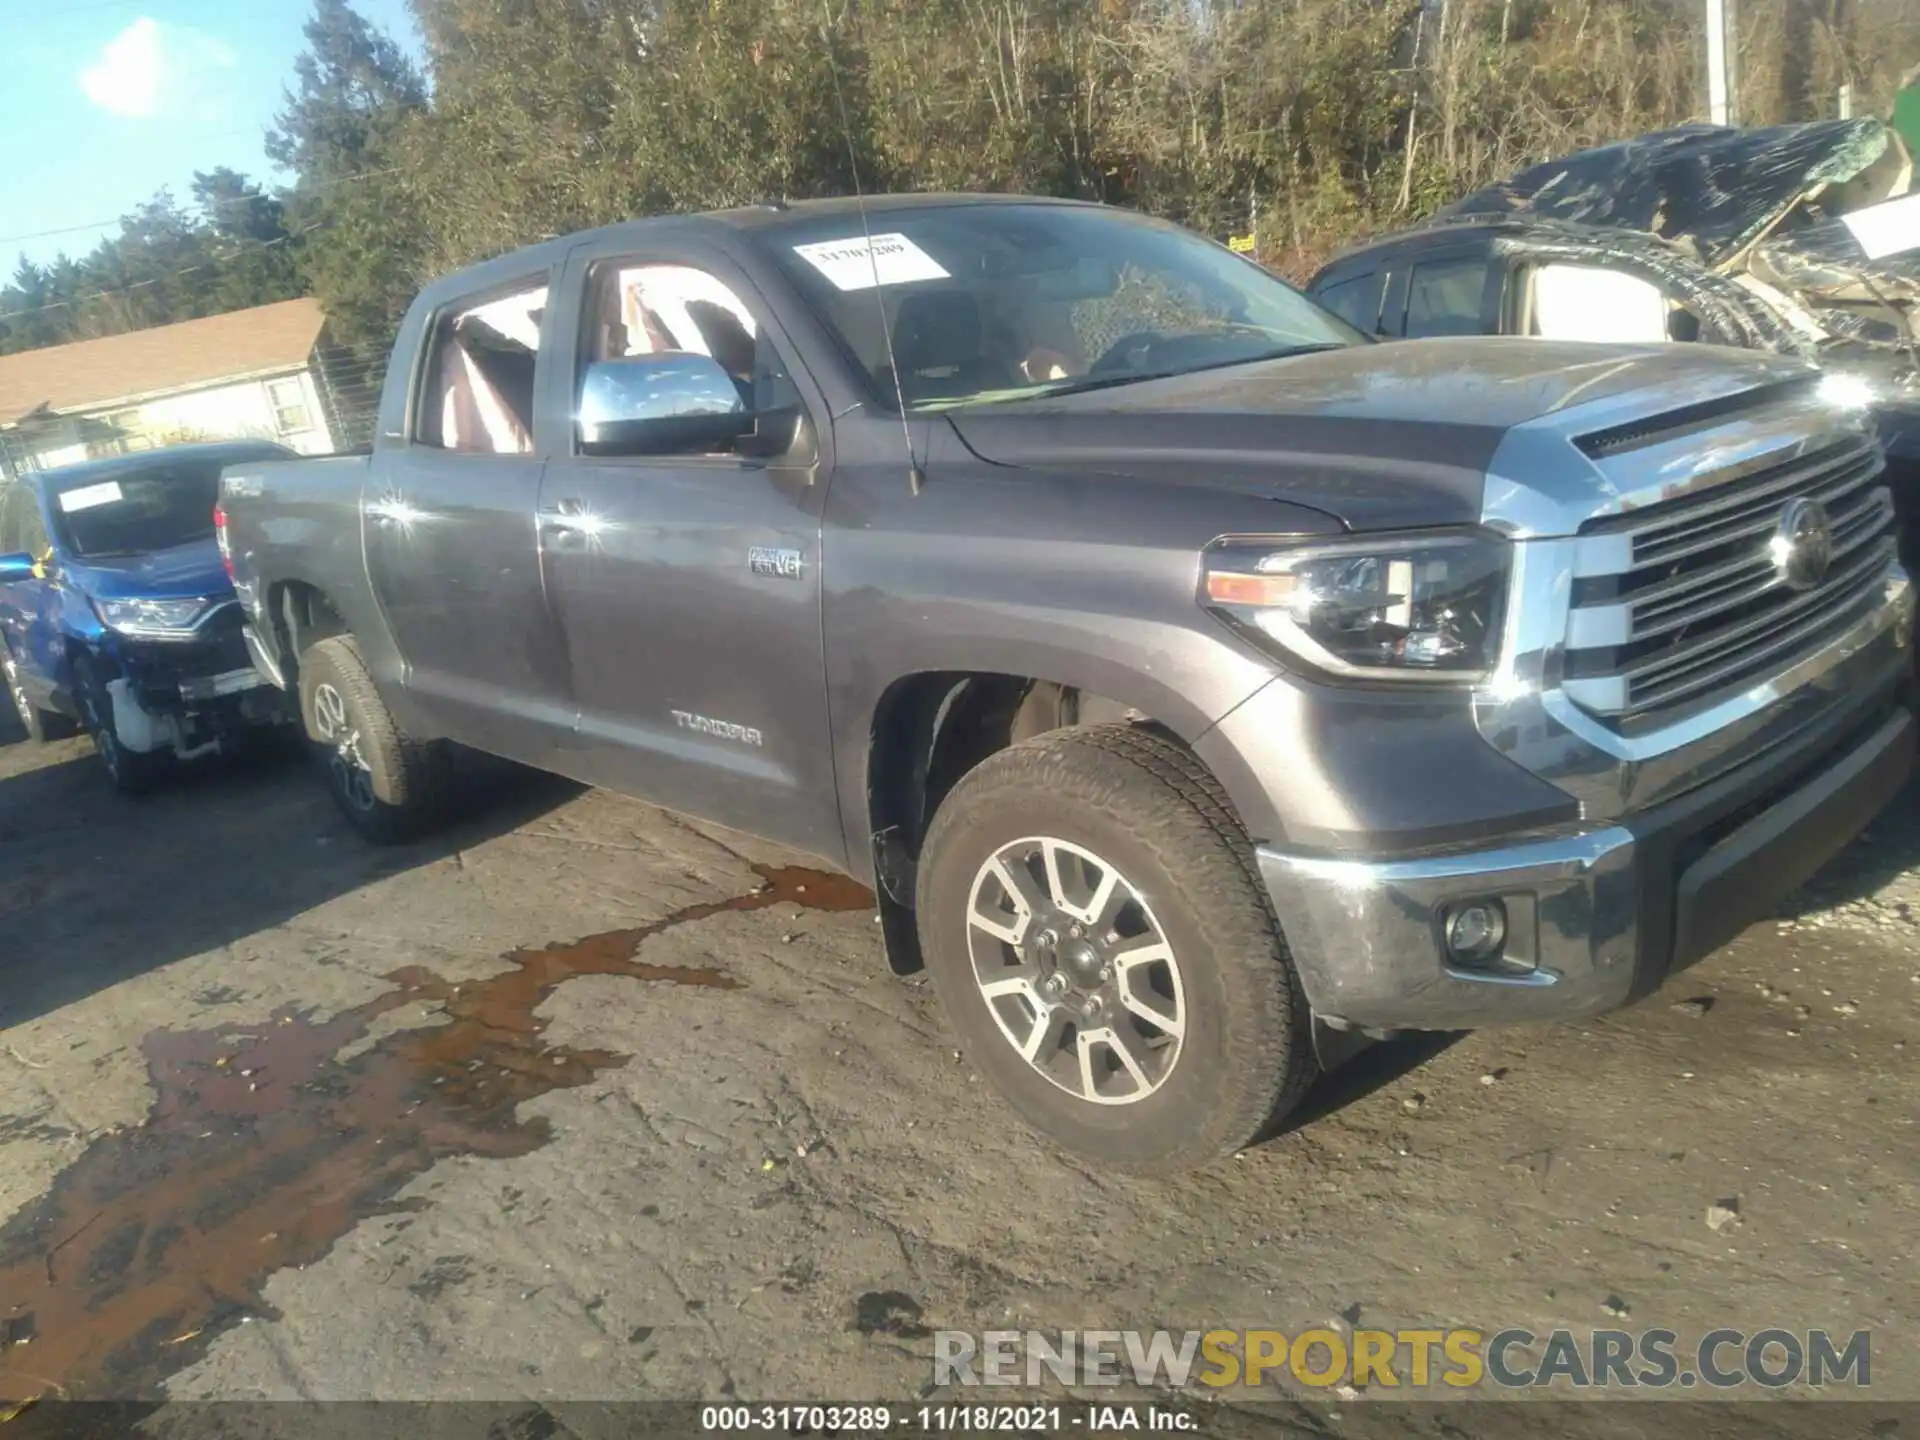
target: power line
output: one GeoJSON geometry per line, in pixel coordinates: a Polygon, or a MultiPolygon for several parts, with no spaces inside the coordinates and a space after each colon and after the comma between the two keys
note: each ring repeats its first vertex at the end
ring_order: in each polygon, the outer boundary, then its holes
{"type": "Polygon", "coordinates": [[[213,268],[214,263],[230,260],[243,250],[266,250],[284,244],[321,227],[325,223],[317,221],[287,234],[263,242],[236,242],[234,249],[201,262],[185,266],[121,286],[104,289],[45,304],[0,312],[0,320],[74,307],[91,301],[129,293],[159,284],[167,280],[213,268]]]}
{"type": "MultiPolygon", "coordinates": [[[[0,245],[45,238],[97,229],[122,222],[131,217],[128,213],[115,217],[36,232],[0,236],[0,245]]],[[[326,190],[340,185],[397,173],[401,167],[391,166],[297,186],[283,193],[297,195],[326,190]]],[[[273,193],[263,188],[205,202],[200,207],[205,210],[245,203],[254,199],[277,199],[273,193]]]]}

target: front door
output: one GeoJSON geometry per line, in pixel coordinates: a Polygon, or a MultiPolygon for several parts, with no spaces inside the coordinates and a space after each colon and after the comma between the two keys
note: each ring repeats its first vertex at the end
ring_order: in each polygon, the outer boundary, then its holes
{"type": "Polygon", "coordinates": [[[547,280],[545,276],[454,303],[435,318],[426,335],[430,349],[406,443],[381,450],[362,504],[370,579],[405,665],[408,689],[425,716],[467,744],[532,765],[552,767],[572,728],[564,646],[544,591],[535,518],[545,463],[532,446],[533,406],[547,280]]]}
{"type": "MultiPolygon", "coordinates": [[[[64,685],[63,637],[58,621],[60,595],[51,568],[45,578],[35,578],[0,587],[0,639],[22,691],[36,708],[59,708],[56,692],[64,685]]],[[[18,480],[0,489],[0,554],[27,554],[52,566],[48,533],[33,484],[18,480]]]]}
{"type": "Polygon", "coordinates": [[[786,362],[792,351],[745,277],[712,256],[638,255],[602,249],[583,253],[558,306],[583,329],[578,375],[544,393],[563,397],[570,417],[586,366],[601,361],[676,352],[708,357],[727,373],[748,410],[801,416],[783,452],[751,459],[731,449],[665,454],[582,454],[575,425],[555,444],[541,490],[541,541],[547,580],[564,634],[578,716],[577,756],[567,770],[580,778],[836,859],[843,854],[831,763],[820,618],[820,519],[827,466],[818,421],[826,412],[809,379],[786,362]]]}

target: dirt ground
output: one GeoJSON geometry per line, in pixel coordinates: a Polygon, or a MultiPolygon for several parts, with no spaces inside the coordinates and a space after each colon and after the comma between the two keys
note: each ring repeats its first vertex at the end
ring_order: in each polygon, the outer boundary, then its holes
{"type": "Polygon", "coordinates": [[[1916,1085],[1910,1061],[1920,1025],[1920,795],[1903,795],[1869,835],[1781,913],[1635,1010],[1578,1026],[1393,1043],[1320,1084],[1299,1124],[1259,1149],[1180,1181],[1133,1180],[1063,1161],[1034,1141],[956,1056],[924,979],[889,975],[866,893],[759,845],[615,797],[537,778],[481,774],[470,815],[437,840],[386,852],[357,843],[299,763],[219,764],[140,803],[113,797],[82,743],[35,748],[6,731],[0,750],[0,1396],[367,1399],[910,1398],[927,1393],[932,1329],[1503,1326],[1872,1330],[1875,1398],[1920,1400],[1916,1085]],[[1737,1223],[1710,1228],[1708,1206],[1736,1201],[1737,1223]]]}

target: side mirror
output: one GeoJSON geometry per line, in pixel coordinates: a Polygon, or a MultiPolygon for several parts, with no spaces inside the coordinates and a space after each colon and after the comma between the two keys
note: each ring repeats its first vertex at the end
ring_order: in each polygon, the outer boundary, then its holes
{"type": "Polygon", "coordinates": [[[31,554],[22,552],[0,556],[0,584],[10,584],[34,578],[35,563],[31,554]]]}
{"type": "Polygon", "coordinates": [[[581,454],[606,456],[696,454],[729,451],[754,428],[754,420],[734,379],[712,358],[692,352],[668,352],[590,363],[583,377],[575,427],[581,454]]]}
{"type": "Polygon", "coordinates": [[[796,405],[758,412],[751,417],[751,428],[739,436],[734,445],[736,453],[751,458],[774,459],[787,455],[794,447],[799,437],[803,414],[796,405]]]}

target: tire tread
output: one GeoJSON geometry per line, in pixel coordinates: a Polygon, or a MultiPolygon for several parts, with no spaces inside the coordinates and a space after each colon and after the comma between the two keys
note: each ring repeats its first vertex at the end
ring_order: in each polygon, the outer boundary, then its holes
{"type": "Polygon", "coordinates": [[[1239,967],[1256,1012],[1230,1058],[1229,1076],[1191,1142],[1155,1160],[1119,1161],[1123,1168],[1159,1173],[1234,1153],[1265,1132],[1297,1103],[1316,1075],[1308,1007],[1293,968],[1284,935],[1257,867],[1253,846],[1225,790],[1192,751],[1165,734],[1135,724],[1103,724],[1047,732],[999,751],[961,778],[937,812],[922,850],[920,903],[926,915],[930,870],[973,808],[1059,788],[1062,780],[1149,847],[1208,918],[1216,964],[1239,967]]]}
{"type": "Polygon", "coordinates": [[[376,797],[376,811],[364,820],[348,815],[351,822],[372,840],[391,842],[412,837],[440,816],[450,790],[450,761],[443,743],[415,741],[403,731],[379,695],[356,640],[349,634],[318,640],[303,655],[300,664],[302,721],[305,725],[310,711],[310,686],[320,683],[315,671],[338,684],[361,729],[361,743],[378,754],[390,798],[376,797]]]}

